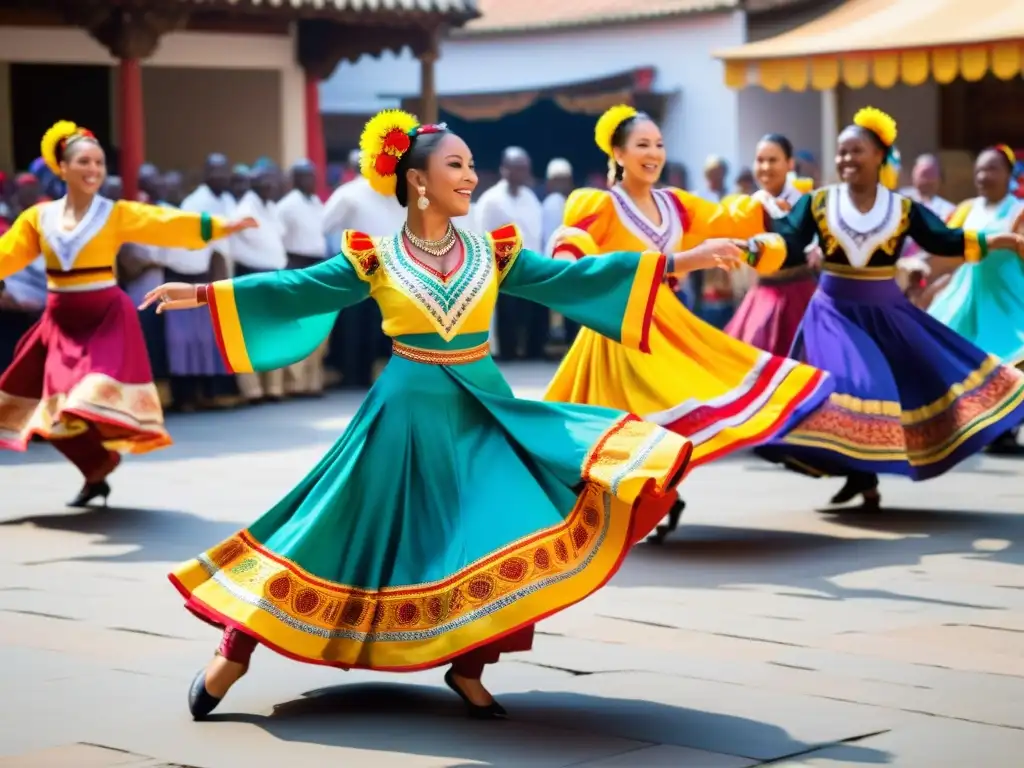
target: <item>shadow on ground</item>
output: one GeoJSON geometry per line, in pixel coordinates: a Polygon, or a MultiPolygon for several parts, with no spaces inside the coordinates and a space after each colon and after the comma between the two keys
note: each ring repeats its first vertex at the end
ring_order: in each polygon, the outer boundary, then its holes
{"type": "Polygon", "coordinates": [[[67,511],[50,515],[38,515],[0,521],[0,529],[28,525],[41,529],[97,536],[94,545],[135,547],[131,551],[114,555],[98,554],[38,561],[32,564],[67,561],[124,563],[177,562],[189,559],[229,537],[238,530],[237,524],[213,521],[184,512],[164,509],[124,508],[112,506],[107,508],[90,508],[80,511],[67,511]]]}
{"type": "Polygon", "coordinates": [[[882,589],[856,589],[839,586],[831,579],[848,573],[896,566],[913,567],[929,556],[954,554],[1024,567],[1024,515],[983,511],[949,511],[891,507],[877,512],[849,511],[820,511],[842,526],[873,532],[885,532],[904,536],[897,539],[853,538],[784,530],[738,528],[685,523],[661,545],[645,544],[636,547],[613,582],[618,587],[657,587],[680,584],[688,587],[709,589],[748,584],[788,586],[817,591],[821,596],[794,595],[811,599],[889,599],[980,609],[992,606],[905,595],[882,589]],[[992,551],[977,548],[977,542],[988,538],[1001,544],[992,551]]]}
{"type": "MultiPolygon", "coordinates": [[[[280,740],[368,750],[399,749],[408,754],[443,755],[475,765],[497,765],[487,758],[495,752],[491,739],[512,734],[529,741],[523,748],[543,752],[546,735],[555,744],[565,731],[597,734],[651,744],[666,744],[738,756],[759,761],[773,761],[806,755],[833,744],[811,744],[792,739],[783,728],[754,720],[633,699],[607,698],[583,694],[532,692],[502,695],[501,702],[509,710],[510,720],[481,722],[465,720],[462,705],[449,694],[434,688],[373,683],[330,687],[306,693],[301,698],[275,706],[272,715],[224,714],[210,716],[213,721],[249,723],[261,728],[280,740]],[[382,732],[394,728],[397,741],[382,737],[382,732]],[[415,723],[427,721],[421,729],[415,723]]],[[[889,753],[855,744],[879,732],[856,735],[842,741],[842,765],[884,765],[893,762],[889,753]]],[[[508,755],[501,765],[528,764],[528,754],[508,755]]]]}

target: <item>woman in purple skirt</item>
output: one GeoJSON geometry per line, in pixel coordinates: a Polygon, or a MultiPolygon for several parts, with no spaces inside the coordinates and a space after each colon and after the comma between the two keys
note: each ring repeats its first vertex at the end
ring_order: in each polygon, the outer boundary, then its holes
{"type": "Polygon", "coordinates": [[[1012,234],[990,235],[949,227],[923,206],[895,193],[896,122],[878,110],[866,107],[839,136],[836,160],[841,182],[803,197],[788,216],[772,224],[791,252],[800,253],[817,237],[822,251],[822,275],[794,343],[791,356],[830,373],[837,387],[827,402],[783,436],[757,449],[761,456],[812,476],[846,476],[846,484],[831,500],[840,505],[862,496],[865,509],[879,509],[878,474],[902,474],[916,481],[940,475],[1024,420],[1024,372],[1004,365],[908,302],[895,282],[896,260],[908,235],[929,253],[978,261],[990,250],[1007,249],[1024,255],[1024,237],[1012,234]]]}

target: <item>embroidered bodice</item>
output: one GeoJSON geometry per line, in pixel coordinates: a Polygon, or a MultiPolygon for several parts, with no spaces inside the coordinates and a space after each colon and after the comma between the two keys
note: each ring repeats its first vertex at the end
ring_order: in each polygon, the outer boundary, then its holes
{"type": "Polygon", "coordinates": [[[49,291],[77,291],[102,289],[116,284],[116,261],[119,248],[126,243],[169,247],[198,248],[223,232],[223,222],[213,217],[126,201],[115,201],[96,195],[82,220],[71,230],[62,227],[63,199],[39,204],[21,214],[12,227],[0,240],[0,279],[19,271],[41,254],[45,260],[49,291]]]}
{"type": "Polygon", "coordinates": [[[879,275],[893,274],[905,239],[910,236],[927,251],[939,255],[978,257],[978,241],[975,233],[949,227],[925,207],[879,185],[875,203],[868,212],[858,211],[853,204],[845,185],[834,185],[819,190],[801,199],[788,216],[773,221],[773,229],[784,237],[790,254],[802,252],[817,236],[823,253],[825,270],[844,274],[880,270],[879,275]]]}
{"type": "Polygon", "coordinates": [[[553,239],[554,251],[571,254],[577,258],[624,250],[643,250],[667,253],[689,249],[708,238],[721,237],[749,238],[764,232],[767,218],[762,204],[754,198],[737,196],[720,204],[707,201],[678,189],[668,188],[651,190],[662,220],[657,224],[649,220],[621,188],[617,186],[609,190],[585,188],[574,191],[567,200],[562,226],[553,239]]]}
{"type": "Polygon", "coordinates": [[[446,276],[419,261],[407,248],[401,233],[384,237],[373,237],[351,230],[344,232],[342,252],[362,279],[369,283],[369,294],[379,304],[383,317],[382,331],[391,338],[434,333],[445,342],[450,342],[460,334],[488,333],[500,283],[512,262],[523,246],[517,228],[509,226],[484,236],[460,229],[456,231],[462,243],[462,258],[446,276]]]}

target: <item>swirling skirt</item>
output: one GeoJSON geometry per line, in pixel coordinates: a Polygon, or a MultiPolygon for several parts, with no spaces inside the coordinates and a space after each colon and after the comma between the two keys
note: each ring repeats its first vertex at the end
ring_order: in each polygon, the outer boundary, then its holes
{"type": "Polygon", "coordinates": [[[787,357],[809,303],[816,289],[817,281],[813,276],[801,273],[792,280],[763,278],[747,293],[725,331],[729,335],[752,346],[775,355],[787,357]]]}
{"type": "Polygon", "coordinates": [[[793,349],[794,356],[831,373],[837,386],[827,403],[782,437],[758,449],[760,455],[799,471],[815,475],[844,475],[853,471],[902,474],[919,481],[942,474],[1024,420],[1024,373],[1003,364],[910,303],[893,280],[864,280],[825,274],[809,306],[793,349]]]}
{"type": "Polygon", "coordinates": [[[690,457],[691,445],[678,436],[623,413],[597,408],[516,400],[491,358],[461,365],[432,365],[394,356],[339,440],[300,484],[253,525],[175,570],[171,578],[193,613],[215,625],[239,628],[278,652],[301,661],[347,668],[408,671],[436,666],[483,645],[504,651],[529,649],[533,623],[586,597],[613,576],[633,543],[644,538],[668,510],[690,457]]]}
{"type": "Polygon", "coordinates": [[[121,289],[116,286],[94,291],[50,293],[41,319],[27,332],[18,345],[13,362],[0,377],[0,448],[23,451],[34,434],[50,439],[76,437],[94,426],[105,449],[129,453],[143,453],[171,445],[171,440],[164,427],[160,398],[153,382],[145,341],[135,306],[121,289]]]}
{"type": "Polygon", "coordinates": [[[630,411],[686,437],[694,444],[693,467],[779,435],[826,400],[833,386],[825,374],[813,367],[755,349],[700,320],[688,310],[666,286],[661,287],[656,299],[650,335],[651,355],[631,350],[588,329],[583,328],[561,364],[545,395],[545,400],[598,405],[630,411]]]}

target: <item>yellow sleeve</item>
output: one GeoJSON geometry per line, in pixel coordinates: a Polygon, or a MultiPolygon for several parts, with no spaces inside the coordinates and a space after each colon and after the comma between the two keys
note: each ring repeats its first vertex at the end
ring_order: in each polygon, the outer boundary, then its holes
{"type": "Polygon", "coordinates": [[[707,239],[718,238],[748,239],[768,231],[767,223],[768,215],[759,201],[749,196],[735,195],[727,197],[720,203],[709,202],[695,195],[679,190],[672,190],[681,203],[684,213],[684,235],[681,250],[689,250],[707,239]]]}
{"type": "Polygon", "coordinates": [[[225,221],[220,217],[202,213],[185,212],[178,209],[128,201],[119,201],[115,204],[114,221],[118,240],[122,243],[131,243],[169,248],[200,249],[211,241],[224,237],[225,221]]]}
{"type": "Polygon", "coordinates": [[[949,217],[946,223],[949,228],[962,228],[972,208],[974,200],[972,199],[960,204],[949,217]]]}
{"type": "Polygon", "coordinates": [[[26,267],[40,255],[41,249],[38,231],[38,206],[34,206],[20,214],[10,229],[0,237],[0,281],[20,271],[26,267]]]}
{"type": "Polygon", "coordinates": [[[552,250],[554,254],[564,253],[578,259],[584,256],[599,254],[608,249],[603,248],[611,219],[614,215],[609,192],[588,187],[572,191],[567,200],[562,225],[553,236],[554,243],[552,250]]]}

